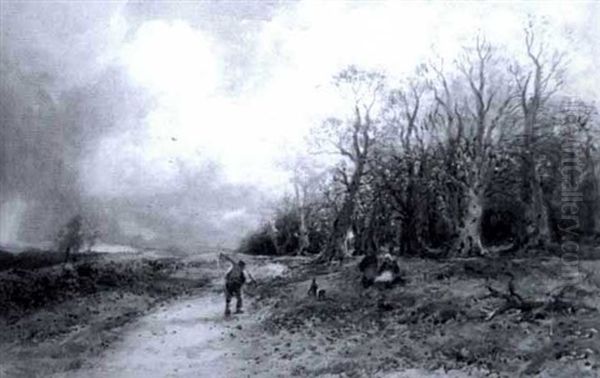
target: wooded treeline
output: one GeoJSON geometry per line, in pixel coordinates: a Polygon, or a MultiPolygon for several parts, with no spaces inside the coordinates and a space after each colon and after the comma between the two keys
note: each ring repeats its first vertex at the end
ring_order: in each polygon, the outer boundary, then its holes
{"type": "Polygon", "coordinates": [[[600,155],[598,151],[598,120],[595,105],[565,94],[569,81],[568,61],[564,54],[553,50],[528,27],[524,32],[523,57],[507,56],[483,37],[479,37],[454,60],[435,59],[418,67],[413,76],[395,84],[381,73],[349,67],[334,78],[340,92],[350,99],[349,116],[328,118],[311,136],[316,151],[339,156],[336,166],[324,173],[311,168],[311,156],[298,160],[294,166],[294,193],[286,197],[272,220],[243,240],[241,252],[268,254],[318,254],[318,260],[325,261],[343,257],[346,253],[366,254],[387,251],[397,255],[422,256],[467,256],[494,255],[534,249],[554,250],[559,253],[577,253],[579,244],[600,235],[600,155]]]}

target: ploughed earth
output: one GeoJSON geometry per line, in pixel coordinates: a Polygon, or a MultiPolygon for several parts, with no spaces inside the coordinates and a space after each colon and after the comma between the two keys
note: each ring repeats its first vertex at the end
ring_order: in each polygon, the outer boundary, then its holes
{"type": "Polygon", "coordinates": [[[302,257],[269,258],[243,256],[258,284],[245,286],[245,314],[224,318],[222,283],[227,266],[218,262],[216,252],[180,258],[131,253],[87,256],[72,263],[37,267],[15,267],[0,271],[0,377],[170,377],[432,377],[501,376],[594,377],[600,375],[600,263],[594,260],[564,261],[554,256],[506,260],[458,259],[438,261],[419,259],[398,259],[404,282],[390,289],[361,286],[357,259],[349,259],[342,265],[319,266],[302,257]],[[309,296],[307,292],[313,277],[325,292],[323,299],[309,296]]]}

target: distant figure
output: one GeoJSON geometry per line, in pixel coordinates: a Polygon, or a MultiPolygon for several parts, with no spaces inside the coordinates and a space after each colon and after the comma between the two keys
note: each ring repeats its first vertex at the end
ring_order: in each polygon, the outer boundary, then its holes
{"type": "Polygon", "coordinates": [[[372,285],[378,273],[378,267],[379,265],[377,257],[375,254],[369,254],[365,255],[359,264],[358,267],[362,274],[362,285],[366,288],[372,285]]]}
{"type": "Polygon", "coordinates": [[[232,259],[224,255],[221,255],[232,264],[225,276],[225,293],[226,299],[225,316],[231,315],[230,306],[231,299],[235,296],[236,300],[236,314],[243,313],[242,288],[246,281],[246,274],[253,283],[255,281],[251,274],[245,270],[246,263],[242,260],[236,262],[232,259]]]}
{"type": "Polygon", "coordinates": [[[318,289],[318,285],[316,281],[316,278],[313,278],[310,286],[308,291],[308,295],[313,297],[317,297],[318,289]]]}

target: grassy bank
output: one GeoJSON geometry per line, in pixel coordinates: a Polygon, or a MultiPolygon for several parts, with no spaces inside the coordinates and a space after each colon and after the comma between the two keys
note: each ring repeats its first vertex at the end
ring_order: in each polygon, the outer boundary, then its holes
{"type": "Polygon", "coordinates": [[[204,288],[209,281],[209,274],[202,274],[203,263],[192,263],[173,258],[162,257],[146,258],[134,255],[103,255],[95,254],[79,257],[67,264],[61,263],[54,253],[42,252],[11,258],[11,267],[6,266],[0,273],[0,376],[42,376],[78,368],[85,359],[102,351],[119,338],[121,327],[155,307],[177,297],[189,295],[204,288]]]}
{"type": "Polygon", "coordinates": [[[569,376],[590,377],[600,375],[600,319],[597,312],[600,277],[596,273],[600,267],[597,261],[586,261],[579,265],[568,264],[556,258],[499,261],[478,259],[438,261],[411,259],[400,260],[407,283],[390,290],[361,287],[356,261],[335,267],[321,267],[295,261],[289,262],[291,274],[259,285],[255,293],[253,311],[263,314],[261,324],[245,331],[239,346],[251,362],[251,372],[258,376],[338,377],[413,376],[517,376],[521,375],[563,377],[569,376]],[[313,276],[326,291],[328,296],[323,300],[307,297],[306,293],[313,276]],[[513,294],[522,300],[512,306],[513,294]]]}

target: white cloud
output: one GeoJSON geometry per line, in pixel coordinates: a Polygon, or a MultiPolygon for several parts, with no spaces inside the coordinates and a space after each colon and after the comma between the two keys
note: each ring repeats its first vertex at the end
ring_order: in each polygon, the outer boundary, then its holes
{"type": "MultiPolygon", "coordinates": [[[[243,51],[251,67],[245,67],[237,92],[228,91],[224,86],[241,72],[227,60],[227,45],[219,45],[218,37],[179,20],[157,20],[144,22],[135,33],[134,38],[123,46],[121,59],[134,81],[157,96],[157,106],[144,121],[147,128],[140,139],[122,141],[135,144],[135,154],[145,168],[168,181],[176,178],[177,171],[168,167],[171,160],[180,159],[199,164],[208,159],[218,160],[230,181],[257,184],[266,188],[279,188],[286,183],[287,175],[276,164],[294,150],[303,149],[303,136],[326,116],[346,111],[346,107],[330,84],[333,75],[350,64],[383,70],[400,79],[431,56],[432,49],[449,60],[480,31],[505,50],[523,53],[523,28],[530,12],[535,11],[540,19],[546,17],[552,44],[565,46],[569,42],[564,30],[577,27],[585,14],[584,6],[574,10],[558,3],[529,5],[464,3],[368,2],[318,2],[306,1],[284,6],[270,21],[263,21],[256,37],[244,40],[257,42],[243,51]]],[[[593,63],[585,53],[575,57],[574,62],[583,72],[593,63]]]]}
{"type": "Polygon", "coordinates": [[[218,83],[219,74],[218,69],[220,65],[215,56],[214,49],[210,40],[205,33],[195,29],[183,21],[171,21],[156,20],[143,23],[136,32],[134,39],[123,47],[123,61],[134,79],[149,89],[161,95],[185,97],[201,94],[208,95],[214,91],[218,83]]]}

